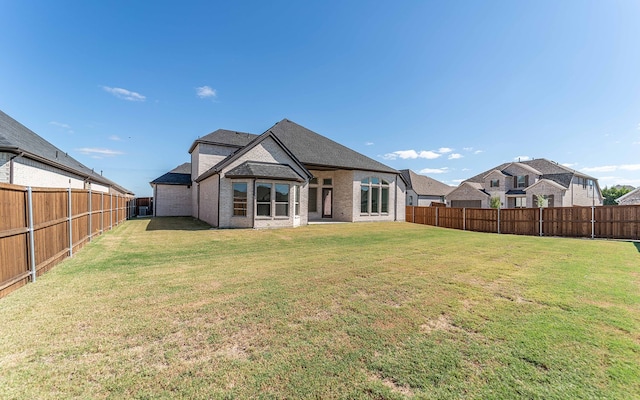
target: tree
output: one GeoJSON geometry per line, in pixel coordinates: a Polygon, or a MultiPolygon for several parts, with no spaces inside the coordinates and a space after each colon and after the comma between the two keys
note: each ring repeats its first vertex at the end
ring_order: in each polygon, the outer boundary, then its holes
{"type": "Polygon", "coordinates": [[[616,186],[609,188],[605,187],[602,191],[602,194],[604,198],[604,205],[618,205],[614,200],[618,198],[629,192],[634,189],[625,186],[616,186]]]}
{"type": "Polygon", "coordinates": [[[548,205],[548,199],[547,197],[543,195],[538,194],[537,193],[536,198],[537,207],[542,208],[547,207],[548,205]]]}
{"type": "Polygon", "coordinates": [[[501,204],[500,197],[491,197],[490,202],[490,207],[496,209],[500,208],[501,204]]]}

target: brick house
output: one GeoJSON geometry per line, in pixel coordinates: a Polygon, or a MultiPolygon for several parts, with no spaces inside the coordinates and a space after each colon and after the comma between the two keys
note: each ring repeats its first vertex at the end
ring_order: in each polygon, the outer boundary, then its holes
{"type": "Polygon", "coordinates": [[[489,208],[491,203],[491,198],[499,198],[501,208],[512,208],[539,207],[538,200],[541,195],[544,199],[543,206],[554,207],[603,205],[603,198],[597,179],[546,159],[536,159],[525,161],[505,163],[484,172],[464,181],[446,196],[448,204],[452,207],[489,208]]]}
{"type": "Polygon", "coordinates": [[[620,205],[640,205],[640,187],[637,188],[616,199],[614,201],[620,205]]]}
{"type": "Polygon", "coordinates": [[[301,226],[315,220],[350,222],[365,221],[404,221],[405,183],[400,172],[284,118],[260,135],[219,129],[195,141],[189,150],[191,163],[184,164],[151,182],[154,192],[155,216],[190,215],[219,228],[261,228],[301,226]]]}
{"type": "Polygon", "coordinates": [[[427,176],[418,174],[411,170],[407,169],[404,170],[400,170],[404,179],[407,183],[406,196],[406,205],[411,206],[430,206],[432,202],[445,203],[445,196],[455,188],[427,176]]]}
{"type": "Polygon", "coordinates": [[[0,110],[0,183],[5,183],[26,186],[49,188],[91,189],[96,192],[109,193],[132,196],[133,193],[90,169],[73,158],[0,110]]]}

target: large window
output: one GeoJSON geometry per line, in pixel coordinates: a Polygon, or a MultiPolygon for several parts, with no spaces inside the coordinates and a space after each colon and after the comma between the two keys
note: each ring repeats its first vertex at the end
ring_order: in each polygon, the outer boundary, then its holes
{"type": "Polygon", "coordinates": [[[376,177],[369,177],[361,180],[361,214],[373,214],[388,213],[389,205],[389,184],[386,180],[376,177]]]}
{"type": "Polygon", "coordinates": [[[256,195],[257,213],[255,213],[259,216],[271,216],[271,192],[272,184],[264,183],[257,183],[256,186],[256,195]]]}
{"type": "Polygon", "coordinates": [[[289,188],[290,188],[288,184],[275,184],[275,216],[289,216],[289,188]]]}
{"type": "Polygon", "coordinates": [[[317,206],[317,200],[318,188],[316,187],[310,187],[308,193],[308,212],[316,212],[318,211],[317,206]]]}
{"type": "Polygon", "coordinates": [[[517,197],[515,198],[514,199],[515,203],[514,207],[517,208],[526,208],[526,197],[517,197]]]}
{"type": "Polygon", "coordinates": [[[247,183],[233,183],[233,216],[247,216],[247,183]]]}

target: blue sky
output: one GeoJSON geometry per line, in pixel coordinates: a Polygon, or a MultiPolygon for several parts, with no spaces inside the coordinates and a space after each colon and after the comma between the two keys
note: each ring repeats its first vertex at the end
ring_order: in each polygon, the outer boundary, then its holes
{"type": "Polygon", "coordinates": [[[503,162],[529,158],[547,158],[599,178],[601,185],[640,184],[640,2],[633,0],[581,1],[405,1],[387,2],[325,1],[239,1],[235,2],[193,1],[0,1],[0,109],[91,168],[142,196],[151,195],[150,181],[189,159],[188,149],[195,139],[221,128],[259,134],[285,117],[395,168],[409,168],[452,185],[503,162]]]}

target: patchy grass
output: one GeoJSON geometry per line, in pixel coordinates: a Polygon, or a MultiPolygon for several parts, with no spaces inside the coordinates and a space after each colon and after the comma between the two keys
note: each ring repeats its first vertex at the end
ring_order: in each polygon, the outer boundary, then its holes
{"type": "Polygon", "coordinates": [[[4,399],[67,398],[190,398],[324,398],[369,399],[436,398],[619,399],[640,398],[640,252],[632,243],[480,234],[402,223],[321,225],[281,230],[212,230],[188,219],[133,220],[102,236],[37,281],[0,300],[0,397],[4,399]]]}

